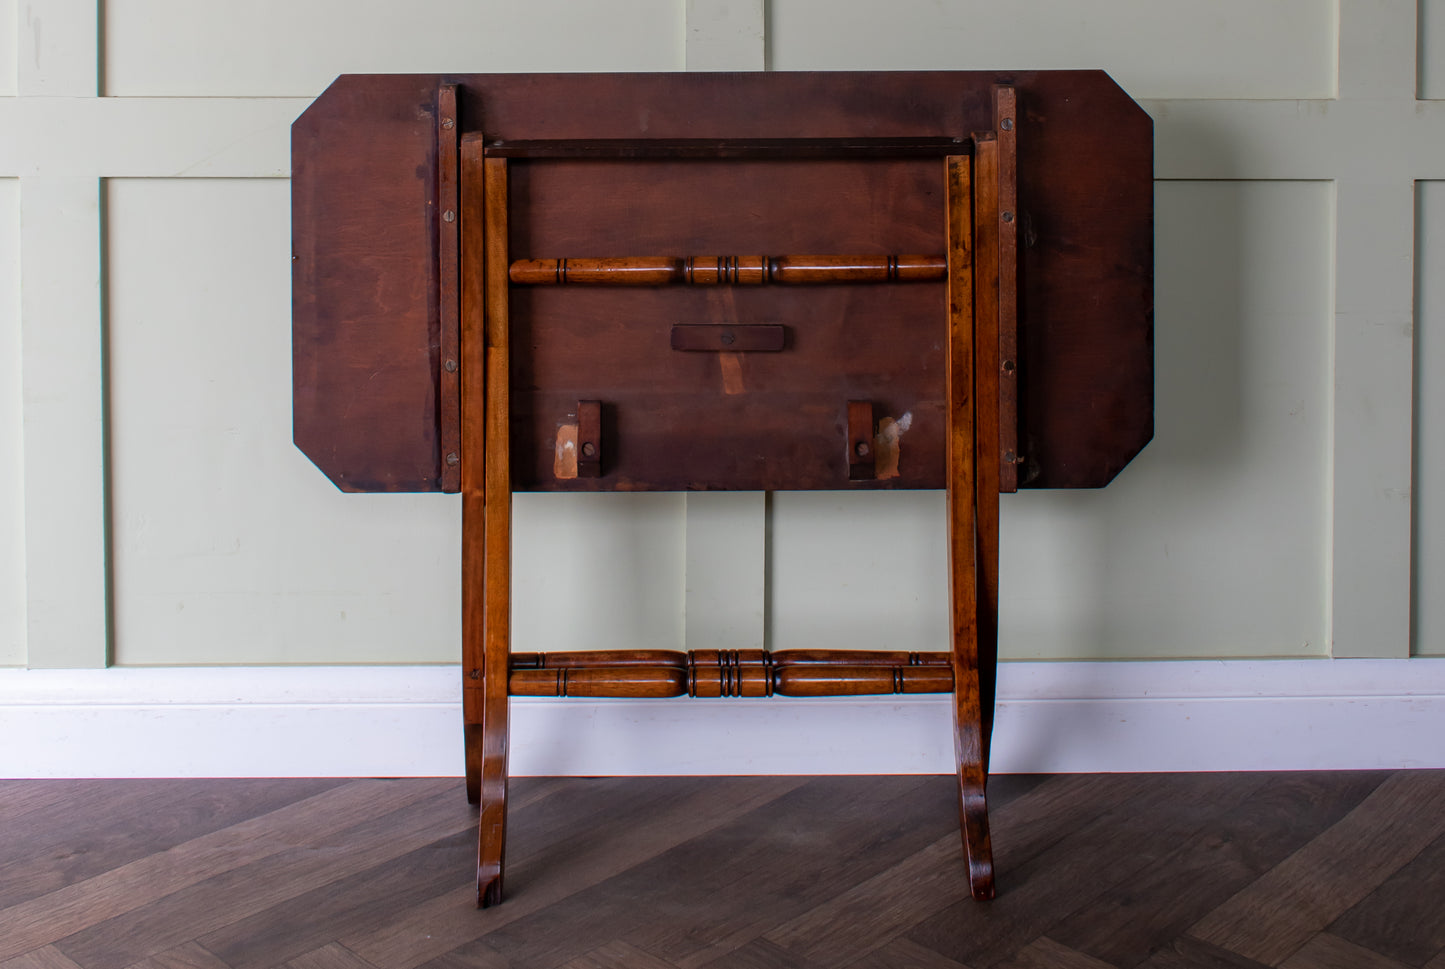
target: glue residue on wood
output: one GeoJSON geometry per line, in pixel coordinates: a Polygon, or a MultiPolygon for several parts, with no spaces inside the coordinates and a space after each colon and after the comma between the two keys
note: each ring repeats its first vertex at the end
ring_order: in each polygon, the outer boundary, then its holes
{"type": "Polygon", "coordinates": [[[558,479],[574,479],[578,477],[578,424],[564,424],[559,426],[557,433],[554,454],[554,476],[558,479]]]}
{"type": "Polygon", "coordinates": [[[911,412],[907,412],[899,418],[885,417],[881,419],[874,443],[875,461],[875,479],[886,479],[898,477],[901,452],[901,439],[911,426],[912,420],[911,412]]]}

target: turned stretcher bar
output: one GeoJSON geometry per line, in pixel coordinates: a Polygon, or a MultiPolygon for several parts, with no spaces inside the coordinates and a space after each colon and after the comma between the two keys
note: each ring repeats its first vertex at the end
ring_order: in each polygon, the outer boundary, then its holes
{"type": "Polygon", "coordinates": [[[664,698],[681,696],[704,697],[766,697],[774,695],[807,697],[933,693],[952,692],[954,681],[950,654],[942,652],[803,650],[766,651],[762,650],[626,650],[511,654],[508,692],[513,696],[664,698]]]}
{"type": "Polygon", "coordinates": [[[562,285],[566,284],[656,286],[680,283],[692,285],[742,285],[941,281],[947,277],[947,263],[944,255],[725,255],[713,256],[523,259],[510,263],[509,282],[524,285],[562,285]]]}

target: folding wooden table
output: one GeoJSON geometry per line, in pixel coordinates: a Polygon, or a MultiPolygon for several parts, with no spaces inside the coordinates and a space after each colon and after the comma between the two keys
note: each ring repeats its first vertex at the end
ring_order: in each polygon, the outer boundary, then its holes
{"type": "Polygon", "coordinates": [[[995,689],[1000,491],[1104,486],[1152,436],[1152,140],[1150,119],[1102,72],[342,76],[293,125],[294,396],[296,444],[344,491],[460,491],[463,496],[463,684],[468,796],[480,806],[478,904],[502,900],[509,696],[746,697],[951,692],[962,831],[973,896],[994,895],[985,790],[995,689]],[[946,489],[952,639],[947,651],[732,650],[510,651],[511,493],[515,491],[946,489]]]}

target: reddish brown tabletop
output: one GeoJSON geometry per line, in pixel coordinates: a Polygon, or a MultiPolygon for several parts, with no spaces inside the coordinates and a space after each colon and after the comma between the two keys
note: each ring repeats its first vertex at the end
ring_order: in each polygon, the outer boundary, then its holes
{"type": "MultiPolygon", "coordinates": [[[[296,444],[339,486],[348,491],[432,491],[444,488],[443,425],[460,406],[444,363],[442,287],[446,200],[438,178],[438,86],[458,85],[457,135],[480,133],[510,165],[510,257],[524,259],[845,253],[941,255],[944,250],[943,139],[967,153],[972,132],[993,129],[994,85],[1011,84],[1018,93],[1018,438],[1020,487],[1095,487],[1108,483],[1152,435],[1152,137],[1149,117],[1102,72],[344,76],[293,125],[294,396],[296,444]],[[618,139],[644,145],[639,157],[590,157],[584,146],[618,139]],[[709,142],[755,145],[731,155],[709,142]]],[[[945,283],[934,281],[859,284],[647,287],[512,286],[512,479],[517,490],[943,488],[945,283]],[[896,477],[852,480],[845,450],[849,401],[866,401],[903,431],[896,477]],[[577,420],[578,401],[598,401],[605,452],[599,476],[557,478],[553,461],[559,426],[577,420]],[[674,327],[701,324],[782,327],[745,334],[769,344],[743,353],[674,349],[674,327]]]]}

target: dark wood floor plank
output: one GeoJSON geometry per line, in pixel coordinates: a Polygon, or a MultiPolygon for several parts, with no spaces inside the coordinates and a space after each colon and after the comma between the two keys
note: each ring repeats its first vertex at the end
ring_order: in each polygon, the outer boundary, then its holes
{"type": "MultiPolygon", "coordinates": [[[[951,788],[941,783],[947,778],[913,777],[876,778],[866,786],[848,778],[809,778],[752,814],[740,814],[602,882],[586,888],[536,914],[489,932],[487,942],[518,965],[557,965],[592,949],[602,937],[621,937],[667,961],[702,948],[731,932],[738,905],[751,909],[750,920],[797,895],[806,903],[808,893],[854,877],[834,863],[851,860],[851,847],[883,846],[900,837],[924,840],[921,823],[954,828],[948,809],[951,788]],[[669,913],[660,935],[647,930],[660,926],[651,913],[659,908],[669,913]],[[934,798],[919,796],[928,787],[934,788],[934,798]],[[545,932],[542,924],[558,926],[545,932]]],[[[712,781],[711,796],[719,797],[734,780],[712,781]]],[[[632,825],[658,825],[660,817],[631,818],[632,825]]],[[[548,863],[570,864],[565,855],[548,863]]]]}
{"type": "Polygon", "coordinates": [[[372,817],[345,828],[317,834],[304,833],[291,844],[252,863],[235,867],[61,939],[56,947],[87,969],[122,969],[130,963],[190,939],[194,939],[316,889],[377,866],[437,840],[469,831],[475,822],[457,782],[449,782],[430,797],[372,817]]]}
{"type": "Polygon", "coordinates": [[[198,943],[190,941],[131,964],[127,969],[231,969],[228,965],[198,943]]]}
{"type": "MultiPolygon", "coordinates": [[[[823,963],[842,964],[855,960],[926,919],[970,897],[967,879],[962,876],[961,845],[955,824],[954,829],[912,856],[902,859],[872,877],[842,891],[836,897],[770,932],[767,937],[786,949],[823,963]]],[[[1128,797],[1129,783],[1101,776],[1073,775],[1056,777],[1018,799],[993,810],[992,826],[996,868],[1004,898],[1013,892],[1021,871],[1033,858],[1128,797]]],[[[966,952],[942,952],[945,956],[973,965],[966,952]]],[[[997,901],[980,910],[990,912],[997,901]]]]}
{"type": "Polygon", "coordinates": [[[908,935],[917,942],[981,969],[996,965],[1085,906],[1136,881],[1203,828],[1223,816],[1267,779],[1264,775],[1165,774],[1136,776],[1124,801],[1086,825],[1068,833],[1061,841],[1018,868],[999,898],[985,907],[964,899],[920,922],[908,935]]]}
{"type": "Polygon", "coordinates": [[[1411,966],[1423,965],[1445,950],[1445,883],[1445,835],[1430,844],[1425,850],[1332,924],[1329,929],[1332,934],[1411,966]]]}
{"type": "Polygon", "coordinates": [[[241,821],[315,795],[343,783],[337,780],[297,779],[262,780],[94,780],[79,782],[53,781],[35,782],[43,789],[52,785],[67,789],[67,796],[46,806],[43,812],[0,824],[0,908],[50,892],[241,821]]]}
{"type": "Polygon", "coordinates": [[[867,954],[864,961],[857,964],[861,967],[866,965],[867,969],[971,969],[964,964],[948,958],[909,939],[900,937],[896,938],[867,954]]]}
{"type": "Polygon", "coordinates": [[[362,959],[353,952],[340,944],[334,942],[302,955],[285,963],[285,969],[379,969],[372,964],[362,959]]]}
{"type": "Polygon", "coordinates": [[[1157,951],[1141,965],[1139,969],[1269,969],[1262,964],[1185,935],[1175,939],[1166,947],[1157,951]]]}
{"type": "Polygon", "coordinates": [[[1117,967],[1134,967],[1168,944],[1205,915],[1350,812],[1384,780],[1384,773],[1331,774],[1300,772],[1271,777],[1240,778],[1240,783],[1263,781],[1255,792],[1141,875],[1090,903],[1049,931],[1051,939],[1117,967]]]}
{"type": "Polygon", "coordinates": [[[753,777],[728,779],[725,795],[716,778],[575,779],[566,801],[571,813],[555,814],[552,797],[536,806],[545,810],[518,810],[509,817],[508,894],[505,904],[479,913],[475,907],[475,887],[460,890],[402,911],[363,934],[339,940],[371,962],[392,969],[411,969],[555,904],[787,794],[805,781],[801,778],[753,777]],[[651,793],[641,811],[627,808],[633,799],[608,796],[604,792],[627,789],[651,793]]]}
{"type": "Polygon", "coordinates": [[[642,905],[665,904],[674,917],[665,921],[618,914],[634,923],[622,936],[684,969],[707,965],[870,877],[891,859],[907,857],[956,830],[956,784],[950,777],[884,777],[863,788],[855,779],[823,777],[767,806],[767,822],[745,816],[677,848],[629,876],[601,885],[598,890],[624,898],[636,896],[642,905]]]}
{"type": "MultiPolygon", "coordinates": [[[[454,834],[419,847],[380,865],[337,878],[201,936],[199,941],[234,969],[265,969],[327,949],[327,943],[365,930],[398,907],[419,904],[471,880],[467,876],[475,855],[475,832],[465,825],[454,834]]],[[[344,946],[339,947],[360,963],[370,963],[344,946]]],[[[467,809],[459,805],[458,815],[467,809]]]]}
{"type": "Polygon", "coordinates": [[[1201,920],[1189,934],[1268,965],[1279,964],[1414,858],[1445,831],[1445,771],[1403,771],[1392,774],[1350,814],[1201,920]]]}
{"type": "Polygon", "coordinates": [[[832,967],[800,958],[797,954],[782,949],[762,938],[724,954],[706,964],[704,969],[832,969],[832,967]]]}
{"type": "Polygon", "coordinates": [[[1001,965],[1001,969],[1117,969],[1113,965],[1066,946],[1048,937],[1039,937],[1001,965]]]}
{"type": "MultiPolygon", "coordinates": [[[[0,910],[0,969],[450,969],[1094,969],[1444,969],[1445,771],[1388,774],[1154,775],[1001,779],[992,790],[1002,895],[987,905],[968,900],[948,778],[717,778],[519,779],[515,785],[512,895],[497,910],[477,911],[470,879],[475,819],[457,779],[343,783],[271,811],[271,794],[223,800],[225,816],[260,813],[0,910]],[[1252,906],[1239,949],[1194,935],[1248,902],[1252,906]],[[1257,939],[1281,934],[1300,941],[1274,959],[1260,957],[1257,939]],[[369,954],[348,943],[372,941],[369,954]]],[[[171,818],[145,821],[106,848],[221,823],[203,808],[211,782],[155,782],[150,794],[129,799],[135,810],[160,794],[181,804],[171,818]]],[[[45,809],[66,801],[27,795],[25,782],[7,782],[0,791],[32,806],[19,813],[48,846],[83,842],[96,813],[45,809]]],[[[87,791],[104,801],[104,781],[87,791]]]]}
{"type": "Polygon", "coordinates": [[[242,865],[286,851],[292,845],[324,838],[386,810],[435,794],[437,790],[455,786],[455,782],[429,780],[404,782],[355,781],[176,846],[58,890],[40,895],[0,910],[0,924],[7,929],[0,937],[0,960],[58,940],[242,865]]]}
{"type": "Polygon", "coordinates": [[[24,953],[0,963],[0,969],[82,969],[51,946],[44,946],[24,953]]]}
{"type": "Polygon", "coordinates": [[[621,940],[614,940],[573,959],[565,964],[561,969],[676,969],[671,963],[665,962],[644,951],[621,940]]]}
{"type": "Polygon", "coordinates": [[[1406,965],[1328,933],[1319,933],[1281,965],[1281,969],[1414,969],[1406,965]]]}
{"type": "MultiPolygon", "coordinates": [[[[431,969],[527,969],[527,967],[517,967],[483,942],[472,941],[432,960],[426,964],[431,969]]],[[[474,884],[471,888],[474,911],[476,891],[474,884]]]]}

